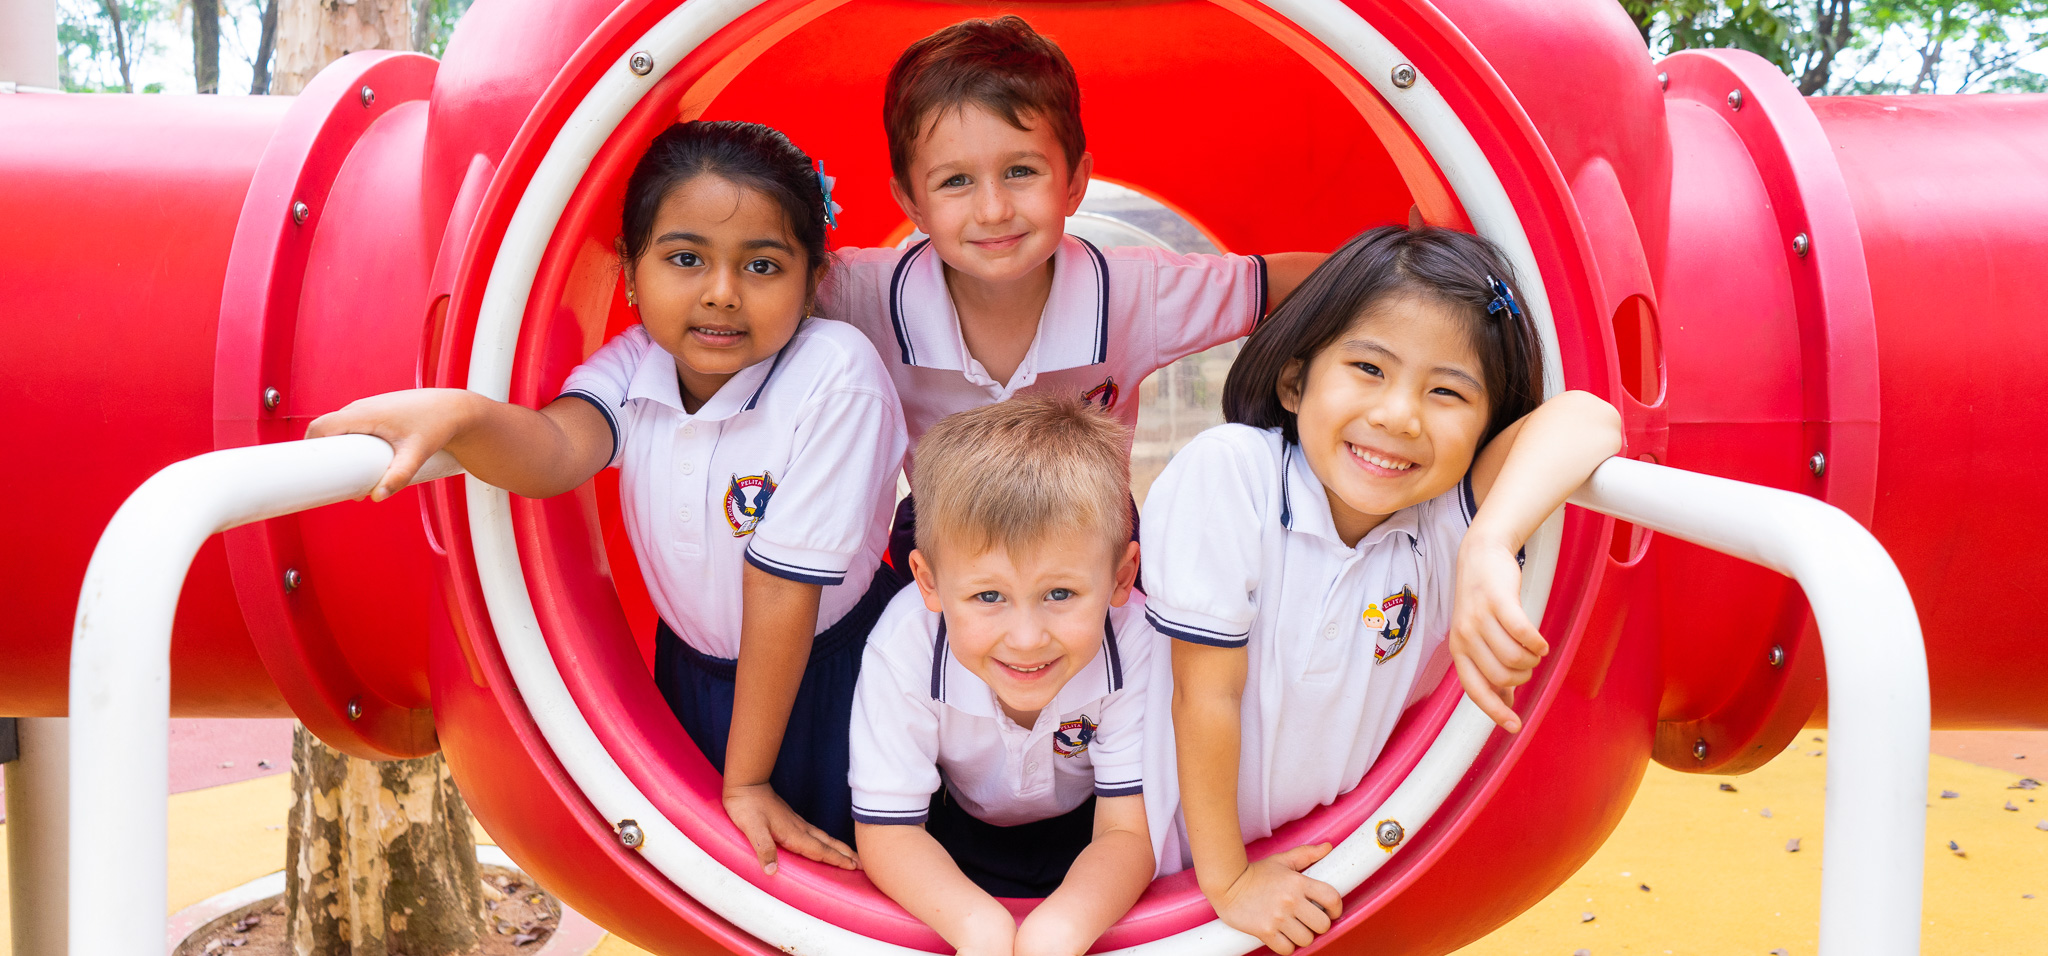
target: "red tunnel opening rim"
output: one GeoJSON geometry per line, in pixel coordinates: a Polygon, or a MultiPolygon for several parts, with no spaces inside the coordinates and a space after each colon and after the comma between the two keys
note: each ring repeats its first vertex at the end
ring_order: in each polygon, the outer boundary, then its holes
{"type": "MultiPolygon", "coordinates": [[[[1553,389],[1565,381],[1605,393],[1612,345],[1603,340],[1604,312],[1594,307],[1587,240],[1549,153],[1496,75],[1441,14],[1424,4],[1409,3],[1353,12],[1383,33],[1440,90],[1456,119],[1477,143],[1512,208],[1548,298],[1548,314],[1560,329],[1551,349],[1553,389]]],[[[476,327],[484,293],[517,205],[570,115],[607,72],[618,67],[641,36],[674,9],[666,0],[647,0],[622,6],[563,69],[527,120],[494,179],[468,243],[451,307],[450,331],[476,327]]],[[[582,557],[586,571],[602,567],[602,556],[593,552],[584,515],[564,514],[565,521],[547,521],[548,510],[582,512],[588,500],[566,495],[551,502],[517,501],[509,518],[526,561],[523,571],[556,664],[577,672],[590,666],[568,634],[547,628],[546,622],[607,620],[614,627],[611,665],[635,664],[619,655],[623,622],[614,596],[609,613],[591,607],[560,579],[565,556],[582,557]],[[561,532],[579,524],[586,530],[580,545],[561,532]]],[[[1396,860],[1355,892],[1347,923],[1356,921],[1410,882],[1461,829],[1456,816],[1425,828],[1396,860]]],[[[774,0],[745,12],[693,49],[675,70],[716,64],[744,44],[772,29],[784,13],[825,4],[774,0]]],[[[1547,634],[1566,634],[1581,619],[1585,600],[1597,585],[1599,562],[1570,560],[1558,581],[1579,583],[1549,590],[1566,598],[1550,604],[1543,619],[1547,634]]],[[[1449,806],[1465,810],[1483,803],[1491,780],[1519,753],[1518,741],[1490,744],[1449,806]]],[[[675,822],[706,848],[738,841],[716,804],[701,802],[675,822]]],[[[1574,640],[1565,639],[1523,704],[1534,731],[1556,684],[1550,676],[1569,667],[1574,640]]],[[[1340,806],[1385,793],[1414,762],[1397,758],[1404,749],[1390,745],[1389,756],[1340,806]]],[[[1434,736],[1456,699],[1450,684],[1413,711],[1405,732],[1434,736]]],[[[526,387],[514,400],[541,402],[532,366],[544,350],[524,348],[511,373],[526,387]]],[[[669,736],[684,741],[680,779],[701,781],[711,772],[677,728],[668,726],[669,736]]],[[[534,283],[535,288],[556,281],[575,257],[551,254],[534,283]]],[[[530,329],[547,320],[548,296],[528,296],[522,325],[530,329]]],[[[760,945],[721,921],[703,929],[739,948],[760,945]]],[[[1599,518],[1572,521],[1568,536],[1576,542],[1600,534],[1599,518]]],[[[817,902],[848,893],[821,868],[817,902]]],[[[469,620],[461,631],[480,641],[497,632],[489,620],[469,620]]],[[[639,710],[660,702],[642,669],[639,710]]],[[[640,743],[662,764],[673,757],[643,734],[640,743]]],[[[1289,830],[1297,833],[1336,811],[1323,810],[1289,830]]],[[[1551,561],[1560,553],[1557,528],[1551,529],[1551,561]]],[[[464,369],[455,367],[443,382],[459,383],[464,369]]],[[[653,726],[672,725],[663,706],[653,726]]],[[[456,606],[482,607],[474,593],[456,606]]],[[[453,576],[457,589],[472,588],[459,573],[453,576]]],[[[514,707],[513,696],[500,693],[499,700],[514,707]]],[[[579,792],[571,803],[588,807],[579,792]]],[[[1352,808],[1361,818],[1370,805],[1352,808]]]]}

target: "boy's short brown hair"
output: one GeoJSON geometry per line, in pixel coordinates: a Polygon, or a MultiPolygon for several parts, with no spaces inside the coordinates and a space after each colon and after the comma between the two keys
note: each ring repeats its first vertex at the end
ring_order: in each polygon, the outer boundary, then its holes
{"type": "Polygon", "coordinates": [[[1020,17],[1009,14],[998,18],[968,20],[948,26],[910,45],[898,59],[887,78],[883,113],[893,174],[905,187],[913,148],[945,110],[973,104],[985,108],[1021,130],[1029,129],[1024,116],[1030,113],[1049,125],[1064,150],[1069,172],[1076,168],[1086,147],[1080,115],[1080,93],[1075,70],[1059,47],[1020,17]]]}
{"type": "Polygon", "coordinates": [[[915,503],[916,545],[930,561],[937,540],[978,555],[999,546],[1012,550],[1031,547],[1054,533],[1077,530],[1101,534],[1106,543],[1117,547],[1131,539],[1127,427],[1076,396],[1025,396],[948,416],[927,430],[915,452],[912,486],[915,503]]]}

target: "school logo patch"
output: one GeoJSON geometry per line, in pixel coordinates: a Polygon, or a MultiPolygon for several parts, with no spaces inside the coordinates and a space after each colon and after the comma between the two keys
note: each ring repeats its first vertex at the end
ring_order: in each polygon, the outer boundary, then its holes
{"type": "Polygon", "coordinates": [[[1366,615],[1367,626],[1371,627],[1374,611],[1378,611],[1381,624],[1376,638],[1374,656],[1376,664],[1382,664],[1396,657],[1404,648],[1410,637],[1411,624],[1418,600],[1411,588],[1404,586],[1399,593],[1386,597],[1375,606],[1369,605],[1366,615]]]}
{"type": "Polygon", "coordinates": [[[1120,390],[1112,377],[1106,377],[1105,381],[1082,395],[1084,402],[1096,404],[1105,411],[1113,410],[1120,395],[1120,390]]]}
{"type": "Polygon", "coordinates": [[[1056,754],[1063,757],[1072,757],[1086,752],[1095,734],[1098,725],[1085,715],[1081,717],[1063,722],[1053,736],[1053,747],[1056,754]]]}
{"type": "Polygon", "coordinates": [[[771,475],[764,471],[762,475],[746,476],[733,476],[724,498],[724,513],[734,537],[743,537],[751,534],[765,512],[776,487],[771,475]]]}

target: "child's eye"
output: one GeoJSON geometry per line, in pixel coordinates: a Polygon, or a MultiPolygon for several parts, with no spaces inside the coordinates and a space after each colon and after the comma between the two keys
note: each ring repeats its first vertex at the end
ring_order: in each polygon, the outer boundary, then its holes
{"type": "Polygon", "coordinates": [[[1444,396],[1462,401],[1466,401],[1466,397],[1461,393],[1448,387],[1440,387],[1432,390],[1432,394],[1444,396]]]}
{"type": "Polygon", "coordinates": [[[771,260],[763,258],[750,261],[745,267],[747,271],[759,275],[771,275],[780,270],[779,266],[771,260]]]}
{"type": "Polygon", "coordinates": [[[1036,175],[1038,171],[1030,167],[1020,165],[1010,167],[1005,174],[1007,178],[1013,179],[1036,175]]]}
{"type": "Polygon", "coordinates": [[[1055,588],[1047,591],[1046,598],[1050,601],[1056,602],[1068,600],[1075,596],[1075,592],[1069,589],[1063,588],[1055,588]]]}
{"type": "Polygon", "coordinates": [[[1002,599],[1001,591],[987,590],[976,594],[972,596],[972,600],[986,604],[1000,603],[1002,599]]]}
{"type": "Polygon", "coordinates": [[[703,264],[703,260],[694,252],[682,251],[669,256],[669,261],[678,266],[688,268],[699,266],[703,264]]]}
{"type": "Polygon", "coordinates": [[[1353,366],[1365,373],[1377,377],[1383,377],[1384,373],[1378,366],[1368,362],[1353,362],[1353,366]]]}
{"type": "Polygon", "coordinates": [[[939,185],[941,189],[963,187],[968,185],[969,181],[965,174],[955,174],[942,181],[939,185]]]}

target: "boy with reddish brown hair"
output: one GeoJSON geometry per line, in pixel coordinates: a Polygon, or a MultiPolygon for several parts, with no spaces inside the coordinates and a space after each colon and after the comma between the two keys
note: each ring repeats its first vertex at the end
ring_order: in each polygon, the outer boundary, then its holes
{"type": "Polygon", "coordinates": [[[1080,117],[1081,90],[1074,69],[1057,45],[1016,15],[953,24],[907,47],[889,75],[884,103],[895,200],[927,239],[904,249],[843,250],[819,293],[820,313],[860,327],[884,357],[902,400],[913,447],[927,427],[946,415],[1033,392],[1083,396],[1129,426],[1136,426],[1135,389],[1147,375],[1183,356],[1242,337],[1324,257],[1295,252],[1272,256],[1182,255],[1155,248],[1101,249],[1063,230],[1086,192],[1093,163],[1080,117]]]}

